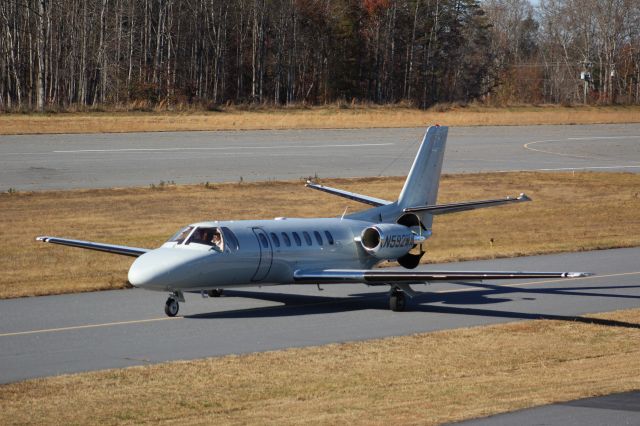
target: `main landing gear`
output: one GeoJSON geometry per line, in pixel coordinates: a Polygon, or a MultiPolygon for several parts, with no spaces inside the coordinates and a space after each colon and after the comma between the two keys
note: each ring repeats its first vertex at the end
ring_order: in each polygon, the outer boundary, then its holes
{"type": "Polygon", "coordinates": [[[172,293],[168,298],[165,304],[165,312],[167,316],[171,317],[175,317],[179,310],[179,302],[184,302],[185,300],[182,291],[179,290],[172,293]]]}
{"type": "Polygon", "coordinates": [[[395,312],[401,312],[405,310],[406,300],[405,293],[401,290],[393,286],[390,293],[389,301],[389,305],[391,310],[395,312]]]}
{"type": "Polygon", "coordinates": [[[213,289],[208,291],[208,296],[211,297],[221,297],[223,293],[223,289],[213,289]]]}

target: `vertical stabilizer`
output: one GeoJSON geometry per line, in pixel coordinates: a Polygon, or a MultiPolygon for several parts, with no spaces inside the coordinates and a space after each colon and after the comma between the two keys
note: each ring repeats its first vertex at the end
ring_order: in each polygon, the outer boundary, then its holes
{"type": "Polygon", "coordinates": [[[430,205],[435,204],[437,196],[442,165],[448,131],[448,127],[432,126],[427,129],[421,145],[408,175],[397,202],[398,206],[403,209],[408,207],[430,205]]]}
{"type": "MultiPolygon", "coordinates": [[[[403,214],[403,209],[417,206],[434,205],[436,201],[447,135],[449,127],[431,126],[427,130],[401,192],[398,201],[349,215],[348,218],[378,222],[396,222],[403,214]]],[[[415,214],[420,220],[426,229],[431,229],[433,214],[419,212],[415,214]]]]}

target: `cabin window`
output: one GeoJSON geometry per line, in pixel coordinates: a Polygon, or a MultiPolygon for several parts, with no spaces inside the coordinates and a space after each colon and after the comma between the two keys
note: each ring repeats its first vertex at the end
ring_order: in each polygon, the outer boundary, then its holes
{"type": "Polygon", "coordinates": [[[193,226],[187,226],[179,231],[170,238],[168,242],[176,242],[177,244],[181,244],[188,236],[194,228],[193,226]]]}
{"type": "Polygon", "coordinates": [[[318,231],[314,231],[314,235],[318,243],[318,244],[322,246],[323,244],[322,236],[321,235],[318,231]]]}
{"type": "Polygon", "coordinates": [[[290,247],[291,245],[291,241],[288,235],[284,232],[282,232],[281,235],[283,239],[283,240],[287,247],[290,247]]]}
{"type": "Polygon", "coordinates": [[[311,246],[312,244],[312,240],[308,232],[304,231],[303,230],[303,235],[307,244],[307,245],[311,246]]]}
{"type": "Polygon", "coordinates": [[[259,233],[259,238],[263,248],[268,248],[269,246],[269,244],[267,239],[263,233],[259,233]]]}
{"type": "Polygon", "coordinates": [[[292,232],[292,234],[296,243],[297,246],[301,246],[302,244],[301,239],[297,232],[292,232]]]}
{"type": "Polygon", "coordinates": [[[272,241],[275,245],[276,247],[280,247],[280,242],[278,237],[275,233],[271,232],[270,234],[272,241]]]}
{"type": "Polygon", "coordinates": [[[329,245],[333,245],[334,244],[334,240],[332,234],[327,230],[324,231],[324,232],[327,239],[329,245]]]}
{"type": "Polygon", "coordinates": [[[229,249],[234,251],[239,249],[239,243],[235,235],[230,229],[226,227],[223,227],[219,229],[222,229],[223,239],[226,245],[229,249]]]}

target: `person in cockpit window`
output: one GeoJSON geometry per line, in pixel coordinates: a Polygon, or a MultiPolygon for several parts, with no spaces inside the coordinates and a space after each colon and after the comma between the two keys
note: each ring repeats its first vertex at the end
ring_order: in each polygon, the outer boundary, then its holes
{"type": "Polygon", "coordinates": [[[211,241],[221,252],[224,248],[224,244],[220,233],[217,229],[216,231],[214,231],[213,237],[211,241]]]}

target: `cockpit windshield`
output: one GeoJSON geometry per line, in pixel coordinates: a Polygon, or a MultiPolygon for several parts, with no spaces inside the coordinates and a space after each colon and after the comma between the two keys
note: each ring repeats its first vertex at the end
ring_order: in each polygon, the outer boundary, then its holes
{"type": "Polygon", "coordinates": [[[171,237],[168,241],[169,242],[174,242],[178,244],[181,244],[189,235],[194,228],[193,226],[187,226],[179,231],[171,237]]]}

